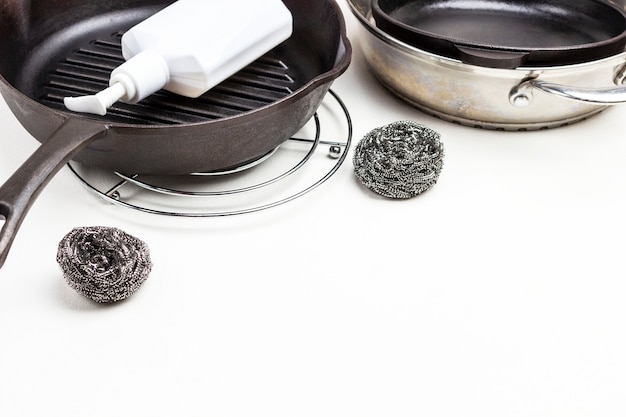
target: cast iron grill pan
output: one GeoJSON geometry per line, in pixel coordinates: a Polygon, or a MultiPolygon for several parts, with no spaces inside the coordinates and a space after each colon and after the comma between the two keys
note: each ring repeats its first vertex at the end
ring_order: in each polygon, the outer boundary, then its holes
{"type": "MultiPolygon", "coordinates": [[[[310,119],[333,80],[347,69],[351,52],[338,6],[331,0],[308,2],[284,0],[294,16],[294,34],[258,60],[195,100],[162,91],[136,104],[117,103],[105,117],[67,112],[62,103],[63,97],[93,94],[107,86],[111,71],[123,61],[120,48],[121,36],[126,30],[160,9],[171,0],[151,0],[157,4],[134,6],[120,0],[108,0],[91,9],[83,2],[59,14],[56,19],[45,20],[45,4],[37,3],[37,17],[29,17],[33,27],[16,38],[0,38],[0,52],[11,53],[16,58],[0,62],[0,73],[19,93],[3,84],[3,94],[11,109],[31,135],[43,142],[67,120],[85,127],[94,127],[93,121],[106,130],[106,134],[72,157],[74,161],[120,172],[165,175],[234,169],[262,157],[293,135],[310,119]],[[31,99],[38,105],[23,100],[22,94],[31,99]]],[[[7,24],[0,29],[8,34],[16,23],[7,15],[7,24]]],[[[62,7],[71,7],[60,0],[62,7]]],[[[12,12],[22,13],[20,8],[12,12]]]]}
{"type": "MultiPolygon", "coordinates": [[[[209,91],[199,98],[190,99],[163,90],[135,104],[116,103],[108,112],[107,120],[118,123],[161,125],[170,125],[196,123],[238,115],[272,103],[291,94],[295,83],[295,75],[290,73],[290,69],[284,61],[270,52],[209,91]]],[[[116,32],[91,41],[76,49],[66,58],[58,62],[58,66],[50,71],[47,76],[41,77],[45,82],[33,92],[34,98],[47,106],[64,110],[63,98],[69,96],[79,96],[97,93],[108,86],[110,72],[124,62],[121,49],[121,38],[124,32],[116,32]]]]}
{"type": "Polygon", "coordinates": [[[234,169],[262,157],[295,134],[311,119],[334,80],[346,70],[350,62],[351,50],[340,8],[333,0],[282,0],[293,14],[293,35],[268,54],[198,99],[186,99],[163,91],[136,105],[118,104],[104,117],[67,112],[62,104],[62,97],[97,92],[107,85],[111,70],[122,62],[119,45],[121,33],[169,4],[173,0],[52,0],[35,2],[30,0],[6,0],[0,10],[0,91],[8,106],[25,129],[41,144],[0,188],[0,216],[6,220],[0,231],[0,267],[4,261],[15,236],[30,207],[51,178],[70,160],[112,171],[150,175],[178,175],[234,169]]]}
{"type": "Polygon", "coordinates": [[[372,13],[378,27],[396,38],[420,49],[470,64],[498,68],[515,68],[521,66],[557,66],[588,62],[614,55],[623,51],[626,44],[626,15],[624,11],[608,3],[598,0],[542,0],[372,0],[372,13]]]}

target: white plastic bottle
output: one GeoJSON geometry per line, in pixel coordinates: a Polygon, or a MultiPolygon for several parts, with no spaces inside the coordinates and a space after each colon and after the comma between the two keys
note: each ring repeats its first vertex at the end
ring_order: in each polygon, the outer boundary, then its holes
{"type": "Polygon", "coordinates": [[[108,88],[95,95],[65,98],[64,103],[69,110],[104,115],[112,104],[119,100],[135,103],[163,88],[174,93],[194,98],[199,96],[261,56],[291,36],[293,28],[292,15],[281,0],[179,0],[128,30],[122,38],[122,52],[126,61],[112,72],[108,88]]]}

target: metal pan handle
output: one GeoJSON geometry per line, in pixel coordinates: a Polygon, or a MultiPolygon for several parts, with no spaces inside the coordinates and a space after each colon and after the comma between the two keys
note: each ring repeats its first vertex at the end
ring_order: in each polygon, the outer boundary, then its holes
{"type": "Polygon", "coordinates": [[[626,86],[622,86],[605,88],[595,88],[597,89],[587,88],[573,87],[537,80],[530,80],[528,83],[533,87],[545,92],[561,97],[578,101],[595,104],[606,105],[610,105],[626,103],[626,86]]]}
{"type": "Polygon", "coordinates": [[[626,78],[626,64],[617,74],[614,79],[615,87],[595,88],[574,87],[566,85],[543,81],[535,77],[529,77],[524,80],[517,86],[511,90],[509,97],[510,103],[517,107],[526,107],[533,101],[533,90],[537,89],[552,95],[567,99],[589,104],[606,105],[613,105],[626,103],[626,85],[624,85],[626,78]]]}
{"type": "Polygon", "coordinates": [[[78,118],[68,118],[63,125],[54,132],[52,136],[42,143],[37,149],[0,188],[0,220],[4,218],[4,224],[0,232],[0,269],[4,263],[17,232],[32,204],[49,181],[62,167],[87,145],[107,131],[108,127],[99,123],[95,123],[78,118]]]}

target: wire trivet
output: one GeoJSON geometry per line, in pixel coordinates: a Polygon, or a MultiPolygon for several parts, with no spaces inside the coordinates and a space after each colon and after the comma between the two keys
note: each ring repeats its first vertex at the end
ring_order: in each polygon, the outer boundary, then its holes
{"type": "Polygon", "coordinates": [[[353,135],[352,120],[346,105],[334,91],[328,90],[335,103],[328,103],[326,98],[312,119],[299,133],[314,129],[313,138],[293,137],[265,156],[249,165],[226,172],[196,173],[185,176],[151,176],[129,175],[84,166],[73,161],[67,165],[86,188],[107,202],[146,213],[178,217],[216,217],[240,215],[261,211],[290,202],[316,189],[336,173],[346,159],[353,135]],[[345,140],[322,140],[321,112],[330,125],[338,123],[347,131],[345,140]],[[345,118],[334,118],[337,105],[345,118]]]}

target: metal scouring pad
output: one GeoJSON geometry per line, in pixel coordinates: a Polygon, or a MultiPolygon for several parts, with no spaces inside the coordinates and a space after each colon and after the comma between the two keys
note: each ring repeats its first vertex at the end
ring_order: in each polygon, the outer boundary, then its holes
{"type": "Polygon", "coordinates": [[[152,266],[148,247],[144,242],[116,228],[95,226],[75,228],[62,239],[58,246],[57,261],[63,271],[67,283],[75,290],[85,296],[99,303],[109,303],[123,300],[137,291],[147,278],[151,270],[152,266]]]}
{"type": "Polygon", "coordinates": [[[373,130],[364,136],[355,149],[353,160],[356,175],[366,187],[383,196],[395,199],[407,199],[417,196],[432,187],[437,181],[443,165],[444,150],[439,133],[425,126],[409,121],[399,121],[373,130]]]}

